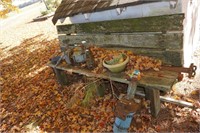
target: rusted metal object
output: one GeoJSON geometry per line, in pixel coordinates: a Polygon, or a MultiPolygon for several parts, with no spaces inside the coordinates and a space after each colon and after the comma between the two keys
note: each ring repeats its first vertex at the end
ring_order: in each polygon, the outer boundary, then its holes
{"type": "Polygon", "coordinates": [[[192,62],[189,68],[181,67],[175,67],[165,66],[161,66],[163,67],[161,68],[166,70],[178,72],[180,75],[181,72],[186,73],[188,73],[188,77],[190,78],[195,76],[196,74],[197,66],[195,66],[192,62]]]}
{"type": "Polygon", "coordinates": [[[133,100],[129,100],[125,98],[123,98],[117,102],[116,107],[114,112],[115,116],[123,120],[125,120],[127,115],[130,113],[136,112],[140,107],[140,105],[133,100]]]}
{"type": "Polygon", "coordinates": [[[113,132],[116,133],[122,132],[126,133],[128,132],[128,128],[130,127],[132,119],[133,119],[133,116],[135,113],[140,107],[139,103],[136,103],[132,98],[132,100],[125,98],[127,97],[123,97],[117,102],[115,112],[114,110],[115,117],[116,115],[115,121],[113,125],[113,132]]]}

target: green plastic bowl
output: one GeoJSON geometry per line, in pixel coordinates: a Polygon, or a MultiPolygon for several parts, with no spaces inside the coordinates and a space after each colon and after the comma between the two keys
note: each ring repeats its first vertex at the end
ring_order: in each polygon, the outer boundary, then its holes
{"type": "Polygon", "coordinates": [[[123,71],[125,69],[126,65],[129,61],[129,58],[126,54],[125,57],[126,55],[126,60],[123,60],[125,61],[119,64],[111,65],[106,64],[105,61],[106,57],[103,61],[103,66],[105,67],[110,71],[114,73],[118,73],[123,71]]]}

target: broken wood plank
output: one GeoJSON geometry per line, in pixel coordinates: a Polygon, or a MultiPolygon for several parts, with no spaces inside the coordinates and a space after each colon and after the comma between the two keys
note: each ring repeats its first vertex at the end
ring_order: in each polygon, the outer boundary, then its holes
{"type": "Polygon", "coordinates": [[[114,20],[108,21],[96,22],[84,23],[80,24],[62,25],[57,25],[57,30],[59,34],[63,34],[80,33],[120,33],[127,32],[125,33],[138,32],[155,32],[159,31],[163,32],[170,31],[182,31],[183,29],[183,24],[184,14],[176,14],[172,15],[168,15],[149,17],[140,18],[130,19],[114,20]]]}

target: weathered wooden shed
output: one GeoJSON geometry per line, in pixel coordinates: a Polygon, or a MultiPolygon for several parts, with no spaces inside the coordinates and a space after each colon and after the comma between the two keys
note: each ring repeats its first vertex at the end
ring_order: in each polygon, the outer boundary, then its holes
{"type": "MultiPolygon", "coordinates": [[[[81,41],[86,41],[90,44],[94,44],[98,46],[109,48],[130,50],[137,54],[150,56],[159,59],[161,59],[164,65],[178,66],[189,65],[192,61],[191,55],[194,45],[198,45],[200,40],[198,36],[199,34],[199,24],[198,7],[200,3],[198,0],[122,0],[63,0],[57,9],[53,18],[53,23],[57,25],[58,36],[61,47],[76,43],[81,43],[81,41]],[[195,24],[191,26],[191,22],[195,24]]],[[[163,69],[159,71],[152,70],[143,72],[144,76],[139,80],[137,82],[137,86],[144,88],[145,97],[151,101],[151,109],[152,115],[157,116],[160,109],[160,91],[169,91],[177,78],[178,72],[163,69]]],[[[114,81],[122,83],[128,84],[127,93],[131,92],[137,88],[132,86],[132,81],[127,80],[124,73],[113,74],[108,72],[95,74],[91,70],[75,67],[71,65],[59,66],[57,62],[56,64],[52,62],[48,65],[53,68],[59,83],[64,85],[64,81],[63,71],[67,71],[71,73],[76,73],[90,77],[95,77],[114,81]]]]}
{"type": "Polygon", "coordinates": [[[112,47],[132,50],[136,54],[146,55],[160,59],[167,65],[179,66],[188,65],[192,62],[191,57],[192,49],[188,35],[191,37],[193,25],[189,25],[189,18],[193,15],[197,14],[196,10],[198,10],[197,6],[191,9],[190,13],[188,13],[186,7],[191,6],[192,2],[199,3],[194,0],[130,0],[63,0],[54,15],[53,22],[57,27],[58,35],[61,45],[71,44],[80,42],[83,40],[93,44],[105,47],[112,47]],[[188,50],[184,52],[184,48],[188,50]]]}

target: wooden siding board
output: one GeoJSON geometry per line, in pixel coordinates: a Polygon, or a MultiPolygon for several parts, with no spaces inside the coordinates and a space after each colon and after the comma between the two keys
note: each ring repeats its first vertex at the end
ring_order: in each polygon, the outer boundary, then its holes
{"type": "Polygon", "coordinates": [[[156,40],[156,38],[152,37],[154,39],[150,40],[144,39],[140,39],[138,40],[143,40],[143,43],[134,40],[134,36],[136,39],[137,37],[133,35],[117,35],[118,39],[113,39],[117,38],[116,35],[88,35],[76,36],[72,36],[60,35],[59,37],[60,43],[61,45],[66,46],[69,44],[79,43],[84,40],[85,40],[91,44],[93,44],[96,46],[104,47],[110,49],[119,49],[130,50],[134,52],[135,54],[149,56],[154,58],[161,59],[165,65],[182,66],[183,64],[183,52],[181,43],[175,39],[173,40],[180,44],[178,45],[173,45],[177,43],[172,43],[166,42],[166,44],[159,44],[159,41],[156,40]],[[124,43],[122,42],[127,41],[131,43],[124,43]],[[122,40],[126,37],[128,40],[122,40]],[[123,38],[122,39],[121,41],[119,38],[123,38]],[[158,43],[153,43],[157,41],[158,43]],[[128,39],[128,38],[130,38],[132,39],[128,39]]]}
{"type": "Polygon", "coordinates": [[[183,64],[183,51],[181,50],[171,51],[173,50],[158,50],[148,49],[150,50],[146,49],[147,50],[143,49],[133,49],[132,51],[137,54],[140,55],[144,55],[159,59],[161,59],[164,65],[180,66],[184,65],[183,64]]]}
{"type": "Polygon", "coordinates": [[[117,49],[115,50],[120,49],[129,50],[138,55],[147,56],[157,59],[163,60],[162,61],[164,65],[178,66],[182,66],[183,64],[183,51],[181,50],[168,50],[158,49],[142,48],[126,48],[116,47],[112,48],[108,47],[108,49],[117,49]]]}
{"type": "Polygon", "coordinates": [[[169,49],[173,50],[178,49],[183,49],[183,44],[182,46],[183,38],[183,34],[181,33],[170,33],[166,34],[158,33],[136,33],[134,34],[112,34],[108,35],[102,34],[93,34],[73,35],[60,35],[58,39],[62,41],[63,45],[64,43],[69,44],[79,43],[84,40],[91,44],[100,45],[100,46],[121,47],[143,48],[147,48],[164,49],[169,49]]]}
{"type": "Polygon", "coordinates": [[[121,33],[126,32],[124,33],[141,32],[158,32],[177,31],[182,31],[183,29],[183,23],[184,15],[182,14],[176,14],[174,15],[170,15],[151,17],[142,18],[130,19],[116,20],[99,22],[87,23],[80,24],[62,25],[57,25],[57,29],[59,34],[81,33],[121,33]],[[71,28],[73,27],[74,29],[72,30],[71,28]]]}

